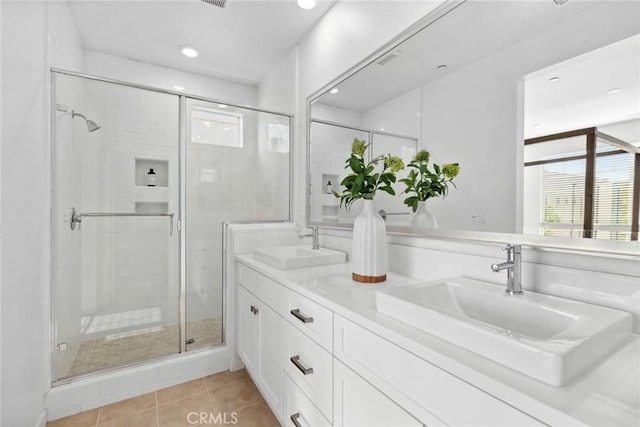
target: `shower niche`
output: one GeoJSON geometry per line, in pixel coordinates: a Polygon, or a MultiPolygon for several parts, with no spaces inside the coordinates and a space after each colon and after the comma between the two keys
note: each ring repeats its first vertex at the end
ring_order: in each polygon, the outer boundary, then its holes
{"type": "Polygon", "coordinates": [[[134,205],[135,209],[135,213],[146,214],[165,214],[169,213],[169,160],[163,160],[144,158],[135,158],[135,195],[136,199],[134,205]],[[148,186],[148,173],[153,170],[155,177],[155,186],[148,186]]]}
{"type": "Polygon", "coordinates": [[[155,187],[169,187],[169,160],[159,160],[143,158],[135,158],[135,186],[148,187],[148,174],[150,170],[154,171],[156,178],[155,187]]]}

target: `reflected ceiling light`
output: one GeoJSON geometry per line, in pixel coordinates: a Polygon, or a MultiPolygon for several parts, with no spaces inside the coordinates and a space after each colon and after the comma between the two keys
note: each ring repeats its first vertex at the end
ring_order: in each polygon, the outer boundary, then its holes
{"type": "Polygon", "coordinates": [[[221,108],[227,108],[227,105],[225,104],[218,104],[218,107],[221,108]]]}
{"type": "Polygon", "coordinates": [[[617,93],[622,91],[622,89],[620,88],[613,88],[607,91],[608,94],[612,94],[617,93]]]}
{"type": "Polygon", "coordinates": [[[335,94],[339,92],[339,89],[337,88],[333,88],[330,90],[330,94],[335,94]]]}
{"type": "Polygon", "coordinates": [[[184,87],[178,85],[176,85],[172,87],[175,89],[173,90],[182,91],[184,90],[184,87]]]}
{"type": "Polygon", "coordinates": [[[385,128],[380,128],[380,131],[384,132],[385,130],[385,128]]]}
{"type": "Polygon", "coordinates": [[[559,77],[555,76],[550,78],[549,77],[549,82],[557,82],[559,79],[559,77]]]}
{"type": "Polygon", "coordinates": [[[442,65],[438,65],[437,68],[439,70],[443,70],[447,68],[447,65],[445,64],[440,64],[442,65]]]}
{"type": "Polygon", "coordinates": [[[536,129],[541,127],[544,126],[540,123],[536,123],[532,125],[532,128],[536,129]]]}
{"type": "Polygon", "coordinates": [[[190,57],[188,58],[193,58],[198,56],[198,52],[194,48],[186,46],[181,48],[181,53],[185,56],[190,57]]]}
{"type": "Polygon", "coordinates": [[[204,126],[206,127],[210,127],[212,126],[211,122],[205,121],[207,122],[203,122],[204,126]]]}
{"type": "Polygon", "coordinates": [[[316,5],[316,0],[297,0],[297,4],[300,8],[305,9],[311,9],[315,7],[316,5]]]}

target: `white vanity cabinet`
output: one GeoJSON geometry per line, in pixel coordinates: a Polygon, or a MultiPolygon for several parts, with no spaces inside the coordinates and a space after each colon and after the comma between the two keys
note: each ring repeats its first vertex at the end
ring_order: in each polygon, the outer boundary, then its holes
{"type": "Polygon", "coordinates": [[[415,426],[457,425],[538,426],[543,424],[522,411],[489,394],[364,327],[345,309],[336,312],[321,304],[323,297],[310,298],[295,291],[295,285],[281,284],[270,278],[243,264],[238,264],[238,353],[281,423],[286,426],[415,426]]]}
{"type": "Polygon", "coordinates": [[[237,323],[238,337],[237,350],[240,357],[243,361],[247,370],[253,374],[257,373],[258,360],[258,332],[259,328],[257,314],[257,299],[242,286],[238,286],[237,293],[238,325],[237,323]]]}
{"type": "Polygon", "coordinates": [[[345,365],[335,358],[334,361],[334,427],[362,426],[373,427],[422,427],[423,424],[345,365]]]}
{"type": "Polygon", "coordinates": [[[237,288],[238,329],[238,354],[245,364],[247,369],[278,419],[282,422],[283,394],[283,368],[282,364],[283,342],[283,329],[285,322],[275,310],[244,287],[243,282],[250,288],[257,286],[271,285],[275,294],[280,294],[281,285],[274,282],[260,283],[259,278],[245,276],[237,288]]]}

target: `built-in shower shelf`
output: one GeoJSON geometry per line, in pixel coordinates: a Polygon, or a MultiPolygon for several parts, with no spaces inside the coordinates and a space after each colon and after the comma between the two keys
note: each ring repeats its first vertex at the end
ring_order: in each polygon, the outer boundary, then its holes
{"type": "Polygon", "coordinates": [[[141,158],[135,158],[135,185],[140,187],[157,188],[165,188],[169,186],[169,160],[164,160],[141,158]],[[152,168],[155,173],[156,183],[155,187],[152,186],[148,186],[148,174],[152,168]]]}
{"type": "Polygon", "coordinates": [[[168,202],[169,198],[169,187],[150,187],[136,186],[135,189],[135,198],[134,196],[136,202],[168,202]]]}
{"type": "Polygon", "coordinates": [[[168,208],[168,202],[135,202],[135,212],[143,214],[167,214],[169,209],[168,208]]]}

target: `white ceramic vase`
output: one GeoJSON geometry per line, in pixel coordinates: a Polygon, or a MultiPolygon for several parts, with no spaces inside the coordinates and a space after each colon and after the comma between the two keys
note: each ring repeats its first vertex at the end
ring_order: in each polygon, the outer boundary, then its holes
{"type": "Polygon", "coordinates": [[[374,209],[372,200],[363,200],[363,210],[355,219],[353,231],[353,241],[351,261],[352,265],[352,278],[356,281],[366,283],[377,283],[385,281],[388,268],[388,255],[386,239],[386,229],[384,220],[374,209]]]}
{"type": "Polygon", "coordinates": [[[437,221],[435,217],[430,213],[426,207],[426,201],[419,201],[418,208],[414,214],[411,221],[411,227],[412,233],[417,234],[423,234],[428,230],[437,228],[437,221]]]}

